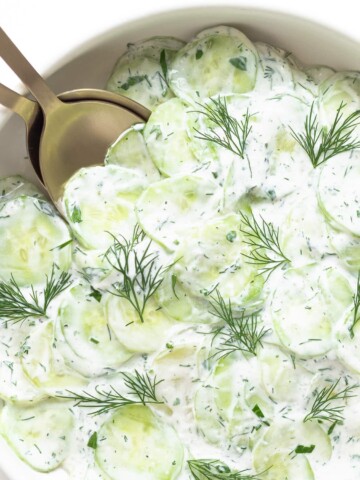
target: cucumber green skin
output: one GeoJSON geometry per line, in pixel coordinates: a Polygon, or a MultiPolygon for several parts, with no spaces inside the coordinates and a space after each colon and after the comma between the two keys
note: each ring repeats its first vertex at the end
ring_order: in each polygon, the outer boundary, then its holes
{"type": "Polygon", "coordinates": [[[190,103],[195,103],[214,96],[232,93],[244,93],[250,91],[254,88],[257,73],[258,55],[255,47],[246,36],[236,29],[228,27],[220,27],[212,29],[208,29],[201,32],[189,43],[177,53],[171,65],[169,73],[170,86],[177,96],[190,103]],[[220,70],[222,72],[221,76],[217,75],[220,70]]]}
{"type": "Polygon", "coordinates": [[[182,445],[174,429],[167,425],[154,413],[146,406],[133,406],[124,407],[115,412],[102,426],[98,433],[98,438],[101,439],[95,451],[95,461],[99,468],[103,471],[113,480],[175,480],[179,475],[182,469],[184,452],[182,445]]]}
{"type": "Polygon", "coordinates": [[[65,459],[69,451],[71,438],[74,425],[73,415],[66,404],[62,404],[57,401],[48,400],[34,406],[24,407],[20,407],[9,404],[5,406],[1,413],[0,422],[0,432],[4,437],[12,448],[18,457],[34,469],[40,472],[49,472],[57,468],[65,459]],[[42,453],[40,453],[36,447],[37,446],[42,453]]]}

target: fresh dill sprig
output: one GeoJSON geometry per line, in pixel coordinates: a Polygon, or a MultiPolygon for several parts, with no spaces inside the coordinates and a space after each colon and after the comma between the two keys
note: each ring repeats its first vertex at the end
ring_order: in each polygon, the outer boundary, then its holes
{"type": "Polygon", "coordinates": [[[135,370],[134,374],[123,372],[120,373],[124,380],[124,384],[129,390],[126,397],[122,394],[114,387],[110,385],[108,390],[101,389],[96,385],[95,390],[96,394],[92,394],[82,390],[81,395],[67,389],[68,395],[60,395],[57,397],[76,401],[73,406],[95,409],[89,415],[96,416],[127,405],[134,405],[138,404],[142,405],[151,404],[163,404],[164,402],[158,399],[156,393],[156,387],[164,380],[157,380],[156,377],[152,378],[147,373],[142,374],[135,370]]]}
{"type": "Polygon", "coordinates": [[[247,316],[245,310],[241,310],[238,315],[234,315],[231,301],[226,302],[222,296],[218,289],[216,289],[216,297],[212,296],[210,302],[212,309],[210,313],[224,322],[226,325],[218,328],[213,331],[214,339],[219,335],[221,342],[214,355],[223,358],[235,351],[240,351],[257,356],[257,346],[262,346],[262,339],[268,331],[263,327],[259,328],[259,317],[257,313],[247,316]]]}
{"type": "Polygon", "coordinates": [[[142,230],[139,225],[136,225],[129,240],[122,236],[119,238],[113,236],[113,245],[105,252],[105,257],[110,264],[122,277],[120,281],[113,284],[113,290],[109,292],[116,296],[126,299],[133,307],[137,313],[141,322],[144,322],[144,313],[147,302],[155,293],[163,281],[162,274],[166,269],[161,266],[157,267],[158,254],[149,251],[153,241],[149,240],[144,249],[140,250],[139,246],[145,239],[146,235],[142,230]]]}
{"type": "Polygon", "coordinates": [[[360,270],[358,274],[357,281],[356,292],[353,297],[353,316],[352,323],[349,329],[351,338],[354,338],[354,330],[355,326],[360,320],[360,270]]]}
{"type": "Polygon", "coordinates": [[[192,460],[187,461],[190,471],[192,475],[195,480],[260,480],[260,477],[256,475],[252,475],[245,472],[249,472],[248,469],[239,471],[232,470],[225,464],[219,460],[203,459],[196,459],[192,460]]]}
{"type": "Polygon", "coordinates": [[[297,133],[290,127],[293,137],[307,153],[314,168],[317,167],[338,154],[360,148],[360,142],[352,138],[355,129],[360,123],[360,110],[356,110],[345,118],[343,111],[346,105],[343,101],[338,108],[333,122],[328,129],[319,125],[317,116],[314,112],[314,101],[311,106],[309,115],[306,116],[303,133],[297,133]]]}
{"type": "MultiPolygon", "coordinates": [[[[240,122],[229,114],[226,99],[220,97],[216,99],[210,99],[210,103],[203,105],[199,104],[203,110],[192,112],[204,115],[215,127],[209,127],[209,133],[203,132],[195,129],[197,133],[196,138],[214,143],[230,151],[243,159],[245,158],[245,151],[247,140],[252,128],[249,124],[250,119],[252,115],[247,110],[240,122]],[[217,133],[216,129],[220,129],[221,133],[217,133]]],[[[251,166],[248,158],[249,169],[251,173],[251,166]]]]}
{"type": "Polygon", "coordinates": [[[239,229],[245,235],[244,243],[252,247],[250,254],[241,254],[248,259],[247,262],[251,264],[256,265],[260,268],[260,272],[266,274],[267,278],[278,268],[291,263],[282,250],[279,238],[279,228],[275,229],[272,223],[265,221],[261,216],[261,222],[257,221],[252,213],[250,217],[241,212],[242,221],[244,226],[239,229]]]}
{"type": "Polygon", "coordinates": [[[326,421],[333,423],[341,421],[344,419],[343,412],[345,408],[345,404],[337,404],[337,400],[345,400],[354,397],[353,391],[359,387],[355,384],[350,386],[346,386],[343,390],[337,392],[336,390],[340,380],[339,378],[338,380],[327,387],[325,387],[318,392],[315,392],[316,394],[313,404],[309,413],[304,417],[303,422],[306,422],[311,420],[326,421]]]}
{"type": "Polygon", "coordinates": [[[50,276],[46,275],[46,281],[45,286],[41,294],[30,284],[30,293],[26,296],[17,283],[12,274],[8,282],[0,281],[0,317],[6,323],[10,322],[14,324],[25,320],[30,317],[42,317],[46,316],[47,310],[53,299],[71,285],[71,274],[62,271],[58,277],[56,274],[55,265],[53,265],[50,276]]]}

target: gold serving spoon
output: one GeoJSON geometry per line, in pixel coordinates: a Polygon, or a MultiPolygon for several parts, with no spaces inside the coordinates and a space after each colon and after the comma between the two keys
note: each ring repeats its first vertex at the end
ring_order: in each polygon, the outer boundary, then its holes
{"type": "Polygon", "coordinates": [[[57,97],[21,53],[0,27],[0,56],[27,86],[36,99],[38,103],[21,96],[0,84],[0,103],[22,116],[27,126],[27,138],[29,157],[36,172],[55,204],[61,198],[66,181],[80,168],[103,163],[106,151],[122,132],[133,124],[146,121],[150,115],[150,111],[133,100],[113,93],[95,89],[81,89],[63,93],[57,97]]]}

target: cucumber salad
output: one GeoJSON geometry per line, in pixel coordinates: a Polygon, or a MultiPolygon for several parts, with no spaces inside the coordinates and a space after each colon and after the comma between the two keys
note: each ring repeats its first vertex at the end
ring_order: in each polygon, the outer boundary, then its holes
{"type": "Polygon", "coordinates": [[[360,479],[360,72],[337,72],[326,66],[304,66],[290,53],[262,42],[252,42],[236,28],[222,26],[201,31],[188,43],[169,37],[156,37],[130,45],[117,62],[107,84],[108,90],[130,97],[152,110],[149,122],[132,126],[108,150],[104,165],[80,169],[67,183],[59,207],[62,217],[37,188],[19,176],[0,179],[0,433],[18,457],[36,472],[34,477],[85,480],[315,480],[360,479]]]}

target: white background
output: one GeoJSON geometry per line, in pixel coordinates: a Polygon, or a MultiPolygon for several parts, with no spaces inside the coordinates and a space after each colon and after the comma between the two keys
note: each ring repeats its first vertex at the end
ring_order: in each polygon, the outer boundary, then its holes
{"type": "MultiPolygon", "coordinates": [[[[175,8],[204,5],[238,5],[284,11],[317,21],[342,32],[359,41],[359,56],[360,54],[360,30],[359,26],[360,8],[359,0],[96,0],[0,0],[0,24],[41,74],[50,73],[59,59],[65,56],[69,50],[103,32],[125,21],[149,14],[175,8]]],[[[0,65],[0,81],[14,88],[18,81],[1,62],[0,65]]]]}

